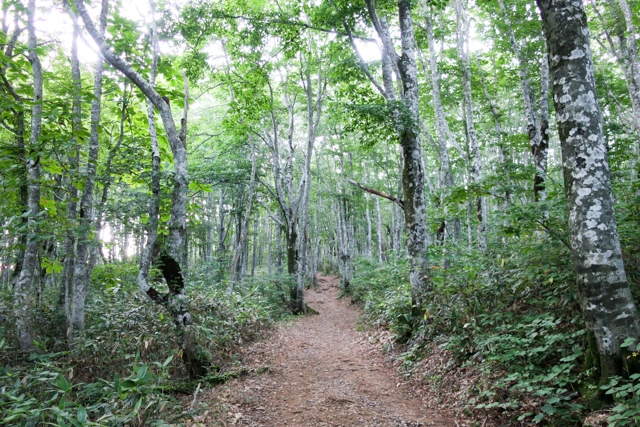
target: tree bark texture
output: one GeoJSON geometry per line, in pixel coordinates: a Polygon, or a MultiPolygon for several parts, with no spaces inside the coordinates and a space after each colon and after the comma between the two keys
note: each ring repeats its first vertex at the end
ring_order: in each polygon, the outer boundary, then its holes
{"type": "MultiPolygon", "coordinates": [[[[446,192],[450,188],[454,186],[454,181],[450,165],[450,159],[448,151],[448,138],[451,134],[442,104],[440,92],[440,74],[437,62],[434,36],[433,31],[433,22],[431,16],[431,10],[427,3],[424,1],[425,17],[425,28],[427,36],[429,55],[430,78],[433,105],[435,114],[435,119],[436,132],[438,143],[440,166],[440,174],[439,179],[441,189],[446,192]]],[[[446,193],[440,197],[446,196],[446,193]]]]}
{"type": "Polygon", "coordinates": [[[78,202],[78,189],[74,181],[79,180],[79,142],[76,137],[82,126],[81,120],[82,108],[81,92],[82,88],[77,42],[80,35],[80,26],[75,18],[72,26],[74,26],[71,53],[71,70],[73,87],[72,94],[73,99],[72,106],[71,152],[68,158],[69,180],[67,187],[68,191],[67,198],[67,229],[64,246],[65,254],[63,273],[63,308],[68,326],[67,333],[70,338],[72,332],[70,307],[74,283],[76,259],[75,255],[76,237],[76,226],[78,202]]]}
{"type": "MultiPolygon", "coordinates": [[[[426,219],[424,188],[424,174],[421,143],[419,137],[420,124],[419,113],[419,97],[417,73],[415,40],[410,2],[406,0],[398,0],[398,14],[400,26],[401,56],[397,54],[385,20],[378,17],[374,0],[365,0],[370,19],[384,47],[384,51],[391,60],[391,66],[400,84],[398,88],[399,97],[402,101],[405,114],[402,122],[397,122],[397,129],[400,141],[402,160],[402,184],[405,207],[405,221],[408,237],[407,244],[413,307],[419,310],[428,285],[428,266],[427,247],[428,233],[426,219]]],[[[387,93],[391,85],[387,83],[387,92],[369,74],[366,74],[387,100],[399,98],[387,93]]]]}
{"type": "Polygon", "coordinates": [[[403,170],[403,188],[405,204],[405,215],[408,241],[407,246],[408,251],[413,304],[420,310],[427,289],[428,281],[427,232],[424,187],[424,171],[422,167],[422,150],[419,135],[419,102],[414,31],[409,0],[399,0],[398,5],[402,52],[398,65],[404,91],[404,102],[413,123],[404,125],[400,135],[400,141],[403,152],[404,161],[403,170]]]}
{"type": "MultiPolygon", "coordinates": [[[[545,127],[545,122],[539,122],[535,112],[531,94],[530,81],[524,64],[521,57],[520,47],[516,39],[512,24],[503,0],[498,0],[509,34],[515,59],[519,69],[521,88],[527,123],[527,128],[531,151],[533,156],[536,169],[536,173],[534,179],[534,197],[536,201],[544,200],[545,194],[546,164],[548,144],[548,137],[544,138],[548,130],[548,119],[545,127]]],[[[544,81],[545,66],[543,64],[542,69],[544,81]]]]}
{"type": "MultiPolygon", "coordinates": [[[[80,201],[79,224],[73,291],[71,307],[70,329],[84,330],[84,306],[89,287],[90,278],[94,263],[90,262],[89,252],[91,243],[96,240],[88,238],[94,226],[94,200],[95,182],[99,150],[99,127],[101,110],[102,87],[104,63],[101,58],[96,63],[94,74],[93,100],[91,106],[91,119],[86,171],[84,186],[80,201]]],[[[101,34],[105,33],[108,8],[108,0],[102,0],[101,11],[99,21],[99,29],[101,34]]]]}
{"type": "Polygon", "coordinates": [[[40,162],[42,118],[43,83],[42,67],[36,50],[38,46],[35,25],[36,0],[29,0],[27,9],[28,21],[28,58],[32,67],[33,79],[33,104],[31,114],[31,133],[26,161],[28,173],[28,195],[29,225],[27,231],[27,248],[24,255],[21,271],[14,288],[14,310],[16,334],[20,350],[31,351],[35,350],[30,322],[30,312],[32,295],[30,291],[35,273],[38,267],[38,246],[39,246],[37,217],[40,211],[40,162]]]}
{"type": "MultiPolygon", "coordinates": [[[[147,231],[147,240],[140,259],[140,266],[138,274],[138,285],[141,291],[144,295],[149,296],[153,299],[157,291],[153,290],[149,282],[149,272],[154,256],[154,249],[157,243],[158,237],[159,215],[161,200],[160,171],[160,153],[155,120],[155,109],[153,103],[147,98],[147,111],[148,129],[151,146],[152,159],[151,182],[151,199],[149,205],[149,217],[147,231]]],[[[154,86],[157,73],[157,69],[159,60],[159,50],[156,24],[153,16],[151,16],[151,35],[153,52],[152,57],[152,64],[149,77],[150,86],[154,86]]]]}
{"type": "Polygon", "coordinates": [[[586,14],[582,3],[569,0],[536,0],[541,13],[548,49],[550,74],[559,133],[562,146],[563,166],[571,242],[578,289],[587,328],[594,334],[600,361],[601,381],[605,382],[610,375],[622,374],[627,350],[620,347],[626,338],[640,339],[640,319],[628,285],[623,263],[614,211],[609,169],[599,106],[597,99],[586,14]]]}

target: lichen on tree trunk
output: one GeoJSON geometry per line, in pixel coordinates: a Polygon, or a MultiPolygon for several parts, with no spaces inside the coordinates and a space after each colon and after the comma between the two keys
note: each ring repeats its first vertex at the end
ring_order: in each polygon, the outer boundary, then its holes
{"type": "Polygon", "coordinates": [[[559,134],[562,147],[564,179],[574,264],[579,294],[587,328],[594,333],[602,382],[606,382],[609,376],[624,374],[623,366],[635,360],[625,358],[640,340],[640,319],[628,285],[623,263],[615,216],[606,146],[603,135],[600,108],[597,100],[587,21],[583,3],[570,0],[536,0],[542,16],[548,48],[550,73],[559,134]],[[623,344],[629,337],[634,339],[634,345],[623,349],[623,344]]]}
{"type": "Polygon", "coordinates": [[[35,24],[36,0],[30,0],[27,7],[28,21],[28,59],[31,64],[33,73],[33,102],[31,118],[31,133],[28,154],[26,159],[28,174],[28,207],[29,211],[27,244],[20,273],[14,287],[14,311],[16,335],[21,350],[31,351],[35,350],[30,322],[31,288],[34,275],[38,266],[37,256],[39,243],[37,217],[40,211],[40,139],[42,127],[42,114],[43,82],[42,68],[37,51],[37,42],[35,24]]]}

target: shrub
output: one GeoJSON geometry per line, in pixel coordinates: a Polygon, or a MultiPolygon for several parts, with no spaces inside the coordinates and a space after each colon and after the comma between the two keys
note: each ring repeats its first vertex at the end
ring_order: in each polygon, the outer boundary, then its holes
{"type": "MultiPolygon", "coordinates": [[[[141,296],[137,286],[137,266],[133,264],[105,264],[94,269],[89,297],[86,304],[86,330],[75,337],[72,350],[55,329],[44,325],[59,324],[57,305],[60,292],[53,287],[42,296],[42,302],[36,310],[36,329],[43,355],[32,355],[28,363],[15,348],[0,344],[0,358],[7,363],[0,364],[0,425],[31,426],[41,425],[80,426],[98,425],[103,426],[161,426],[179,419],[183,415],[178,403],[171,395],[171,390],[181,390],[180,384],[188,376],[180,360],[175,330],[171,318],[161,306],[141,296]]],[[[187,282],[193,320],[190,335],[215,363],[220,365],[229,359],[238,343],[254,338],[276,320],[289,312],[282,297],[288,294],[288,280],[283,276],[265,277],[238,286],[229,295],[226,284],[211,280],[208,270],[204,267],[190,272],[187,282]]],[[[10,337],[12,326],[9,292],[4,292],[0,301],[1,327],[10,337]]]]}

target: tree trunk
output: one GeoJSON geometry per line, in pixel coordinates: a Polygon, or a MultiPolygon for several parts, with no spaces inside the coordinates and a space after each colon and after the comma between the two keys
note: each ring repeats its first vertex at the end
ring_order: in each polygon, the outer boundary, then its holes
{"type": "MultiPolygon", "coordinates": [[[[471,88],[471,73],[470,60],[468,52],[469,22],[467,15],[466,6],[462,0],[456,0],[455,4],[457,28],[457,46],[458,54],[462,69],[463,83],[464,107],[466,123],[466,132],[469,144],[470,167],[469,172],[469,178],[472,183],[479,183],[482,178],[482,161],[480,153],[480,146],[475,128],[473,109],[473,102],[471,88]]],[[[481,196],[476,196],[475,200],[476,208],[475,210],[478,222],[477,234],[478,246],[481,251],[485,251],[487,247],[486,236],[487,211],[486,202],[486,198],[481,196]]]]}
{"type": "Polygon", "coordinates": [[[376,220],[376,226],[378,255],[378,259],[379,263],[383,263],[383,241],[382,224],[380,204],[379,198],[375,196],[376,220]]]}
{"type": "Polygon", "coordinates": [[[35,24],[36,0],[29,0],[27,12],[28,16],[28,58],[32,67],[33,77],[33,101],[31,123],[31,134],[27,159],[29,224],[27,231],[27,248],[25,252],[21,271],[14,288],[14,306],[15,326],[18,343],[21,350],[28,351],[35,350],[30,322],[30,313],[32,296],[30,291],[34,275],[38,267],[37,259],[39,243],[37,217],[40,211],[40,163],[42,116],[43,84],[42,68],[37,51],[37,42],[35,24]]]}
{"type": "Polygon", "coordinates": [[[276,248],[275,249],[276,253],[275,266],[275,270],[277,274],[282,274],[283,265],[282,261],[283,253],[282,242],[283,244],[283,228],[281,225],[277,225],[275,229],[276,248]]]}
{"type": "Polygon", "coordinates": [[[302,311],[306,313],[306,305],[304,301],[305,278],[307,266],[309,262],[309,239],[308,235],[309,213],[310,186],[311,180],[311,163],[316,136],[317,127],[320,119],[326,86],[326,80],[323,85],[322,69],[320,65],[318,70],[316,98],[314,102],[314,91],[311,78],[310,61],[306,61],[303,82],[307,103],[307,143],[303,173],[303,182],[300,187],[303,194],[300,200],[299,211],[300,231],[301,235],[299,253],[301,255],[298,260],[296,285],[297,289],[296,296],[296,306],[294,310],[302,311]]]}
{"type": "MultiPolygon", "coordinates": [[[[28,188],[27,151],[25,144],[25,137],[26,133],[24,99],[18,94],[6,75],[6,71],[9,66],[8,62],[5,66],[0,66],[0,73],[1,81],[7,94],[15,101],[16,107],[9,109],[15,117],[15,126],[11,131],[15,133],[18,163],[23,162],[20,169],[19,188],[20,201],[22,209],[21,214],[27,213],[29,209],[28,204],[28,188]]],[[[19,276],[21,271],[27,244],[27,233],[21,233],[19,239],[17,253],[13,261],[14,265],[10,280],[14,285],[19,276]]],[[[20,20],[21,18],[19,13],[14,13],[14,28],[11,36],[4,47],[3,53],[6,58],[10,58],[14,56],[14,50],[19,37],[23,30],[20,20]]],[[[28,219],[26,215],[21,215],[21,221],[24,229],[28,228],[28,219]]],[[[8,36],[9,30],[6,21],[3,21],[3,30],[8,36]]],[[[4,9],[3,20],[6,20],[9,11],[4,9]]]]}
{"type": "Polygon", "coordinates": [[[336,175],[336,192],[342,196],[338,201],[338,214],[339,218],[338,222],[339,246],[339,260],[341,267],[341,285],[343,290],[348,290],[352,279],[352,254],[351,241],[354,236],[350,236],[350,227],[347,207],[347,203],[345,179],[345,171],[343,157],[340,157],[341,167],[341,187],[338,189],[338,178],[336,175]]]}
{"type": "Polygon", "coordinates": [[[550,132],[549,125],[548,91],[549,87],[549,64],[546,52],[542,57],[541,72],[540,112],[540,143],[536,150],[533,151],[534,161],[536,169],[536,173],[534,185],[534,191],[535,201],[542,201],[546,199],[546,185],[547,163],[550,132]]]}
{"type": "MultiPolygon", "coordinates": [[[[204,358],[193,340],[187,334],[186,328],[191,322],[191,316],[188,310],[189,301],[185,293],[185,283],[180,263],[184,249],[184,242],[186,230],[186,216],[188,183],[186,137],[186,111],[189,103],[185,101],[185,110],[180,133],[177,131],[169,102],[162,97],[149,82],[144,79],[131,65],[114,53],[96,29],[82,0],[75,0],[76,7],[83,20],[85,27],[98,46],[106,61],[121,72],[137,86],[159,111],[174,159],[173,189],[169,224],[169,233],[164,244],[164,248],[160,250],[158,259],[170,292],[164,296],[148,291],[147,295],[155,301],[161,302],[173,316],[183,360],[190,374],[196,378],[205,375],[209,361],[204,358]]],[[[185,89],[185,96],[189,95],[185,89]]]]}
{"type": "MultiPolygon", "coordinates": [[[[266,227],[267,231],[267,240],[268,244],[267,249],[267,264],[268,274],[270,277],[273,273],[273,257],[272,253],[273,243],[273,227],[271,222],[268,222],[266,227]]],[[[265,220],[266,223],[266,217],[265,220]]]]}
{"type": "MultiPolygon", "coordinates": [[[[498,155],[503,168],[504,177],[505,177],[503,188],[504,188],[504,200],[501,201],[500,206],[500,211],[505,212],[510,201],[511,197],[511,192],[510,187],[511,183],[510,170],[510,163],[509,156],[504,143],[504,133],[500,118],[500,112],[495,101],[489,92],[486,81],[482,73],[480,65],[478,63],[478,68],[480,71],[480,76],[485,96],[490,108],[496,132],[498,151],[498,155]]],[[[548,107],[547,109],[546,122],[548,127],[548,107]]],[[[548,140],[548,128],[545,133],[547,140],[548,140]]],[[[548,72],[547,73],[547,88],[548,86],[548,72]]],[[[541,112],[541,121],[543,115],[541,112]]],[[[545,55],[544,61],[546,61],[546,57],[545,55]]],[[[541,104],[541,110],[542,112],[542,102],[541,104]]],[[[546,67],[548,71],[548,64],[546,67]]],[[[548,94],[548,87],[547,89],[547,96],[548,94]]]]}
{"type": "MultiPolygon", "coordinates": [[[[370,210],[369,195],[366,191],[365,194],[365,214],[367,227],[366,230],[365,253],[366,259],[372,259],[373,256],[372,249],[373,244],[372,239],[372,222],[370,210]]],[[[365,162],[362,167],[365,169],[365,181],[368,181],[368,168],[365,162]]]]}
{"type": "Polygon", "coordinates": [[[563,166],[573,257],[578,289],[587,327],[594,335],[597,349],[591,349],[599,355],[601,383],[607,382],[609,376],[623,374],[628,352],[634,349],[640,338],[640,320],[626,278],[617,230],[608,164],[599,105],[597,100],[586,13],[582,2],[567,0],[536,0],[541,13],[548,49],[550,70],[556,115],[563,156],[563,166]],[[633,338],[635,344],[626,348],[621,347],[627,338],[633,338]]]}
{"type": "MultiPolygon", "coordinates": [[[[634,124],[635,129],[638,136],[638,141],[636,142],[635,153],[637,155],[640,142],[640,66],[638,59],[636,38],[637,36],[635,26],[633,20],[633,13],[627,1],[628,0],[618,0],[619,5],[625,21],[628,34],[627,38],[628,42],[626,52],[620,52],[623,56],[623,66],[632,105],[634,124]]],[[[640,171],[634,171],[636,176],[640,176],[640,171]]]]}
{"type": "Polygon", "coordinates": [[[224,242],[226,237],[225,228],[224,201],[225,192],[223,188],[220,188],[218,206],[217,210],[218,216],[217,237],[216,254],[219,263],[222,263],[222,259],[224,251],[224,242]]]}
{"type": "Polygon", "coordinates": [[[252,248],[252,256],[251,271],[250,276],[253,280],[255,271],[258,261],[258,225],[260,217],[257,215],[253,225],[252,248]]]}
{"type": "MultiPolygon", "coordinates": [[[[140,259],[140,265],[138,275],[138,285],[141,291],[144,295],[149,296],[150,291],[155,296],[156,291],[151,286],[149,282],[149,272],[157,249],[159,218],[161,199],[160,169],[161,165],[160,153],[155,120],[155,109],[153,104],[149,98],[146,98],[147,110],[148,129],[151,146],[152,161],[151,180],[151,199],[149,205],[149,217],[147,231],[147,240],[140,259]]],[[[151,33],[153,53],[152,62],[149,78],[150,85],[154,87],[156,78],[159,59],[159,49],[157,37],[157,32],[154,15],[152,16],[151,27],[151,33]]]]}
{"type": "MultiPolygon", "coordinates": [[[[99,128],[101,109],[102,86],[104,65],[103,60],[97,60],[94,76],[93,98],[91,106],[91,120],[86,172],[83,191],[80,199],[79,226],[76,254],[76,259],[73,288],[73,296],[70,322],[70,332],[74,329],[84,330],[84,306],[89,287],[91,273],[95,263],[95,256],[93,263],[89,255],[91,241],[89,237],[94,220],[94,200],[95,182],[99,152],[99,128]]],[[[108,9],[108,0],[102,0],[99,22],[100,34],[104,34],[106,29],[106,21],[108,9]]],[[[96,226],[95,233],[99,232],[96,226]]]]}
{"type": "Polygon", "coordinates": [[[632,178],[636,179],[639,175],[637,168],[637,158],[640,146],[640,67],[637,56],[636,33],[632,12],[626,0],[608,0],[611,11],[617,15],[613,18],[614,28],[617,40],[617,47],[606,29],[607,23],[599,11],[595,1],[592,6],[601,22],[611,52],[622,69],[629,94],[632,108],[632,115],[631,126],[635,133],[634,154],[631,159],[632,178]]]}
{"type": "MultiPolygon", "coordinates": [[[[443,194],[440,195],[440,203],[443,203],[445,198],[450,190],[454,185],[454,180],[450,165],[450,159],[448,151],[448,138],[453,138],[447,122],[441,99],[440,90],[440,74],[437,62],[432,20],[430,8],[426,1],[422,3],[425,10],[425,28],[427,35],[432,95],[432,101],[436,118],[435,126],[438,143],[438,149],[440,164],[440,172],[439,177],[440,187],[443,194]]],[[[459,238],[459,220],[455,219],[454,233],[456,238],[459,238]]],[[[441,234],[443,239],[447,232],[446,228],[449,222],[446,217],[444,223],[445,227],[441,234]]],[[[445,205],[445,217],[447,216],[447,209],[445,205]]]]}
{"type": "Polygon", "coordinates": [[[422,167],[422,150],[419,138],[419,102],[417,72],[415,57],[415,41],[409,0],[399,0],[398,5],[402,51],[402,55],[398,63],[401,78],[404,90],[404,101],[409,112],[412,123],[404,125],[400,135],[400,141],[404,157],[403,178],[403,185],[405,205],[405,216],[408,239],[407,249],[409,258],[410,280],[412,291],[412,300],[414,307],[420,313],[428,285],[428,278],[429,264],[427,254],[427,231],[424,189],[424,171],[422,167]]]}
{"type": "Polygon", "coordinates": [[[76,239],[76,226],[78,202],[78,190],[75,181],[79,179],[79,144],[76,136],[81,129],[82,123],[81,116],[82,112],[81,95],[82,86],[77,44],[81,29],[78,22],[74,18],[74,25],[71,53],[71,70],[73,85],[72,125],[71,132],[71,154],[68,158],[69,179],[67,197],[67,229],[64,246],[65,254],[63,273],[63,291],[62,306],[67,326],[67,336],[72,339],[72,329],[70,308],[72,292],[74,288],[76,259],[75,249],[76,239]]]}
{"type": "MultiPolygon", "coordinates": [[[[429,266],[427,253],[428,229],[427,231],[424,186],[424,174],[421,143],[419,137],[420,127],[418,81],[417,76],[415,40],[410,2],[406,0],[398,0],[398,8],[401,42],[401,57],[395,51],[394,44],[384,21],[378,18],[374,0],[365,0],[371,21],[384,47],[384,51],[392,61],[392,66],[401,84],[398,91],[408,113],[402,121],[395,121],[399,136],[403,161],[402,170],[402,183],[405,205],[405,221],[408,238],[407,244],[412,295],[412,305],[417,315],[422,310],[423,298],[428,287],[428,276],[429,266]]],[[[372,77],[368,72],[367,76],[388,101],[395,99],[395,95],[388,93],[372,77]]],[[[361,60],[361,67],[364,71],[366,67],[361,60]]]]}
{"type": "MultiPolygon", "coordinates": [[[[498,0],[509,34],[515,59],[519,68],[521,88],[527,123],[527,127],[530,146],[536,168],[536,173],[534,179],[534,197],[535,201],[544,200],[545,194],[546,163],[548,144],[548,139],[543,137],[546,133],[548,129],[548,120],[545,129],[543,121],[539,127],[532,100],[529,77],[528,79],[526,68],[522,61],[520,53],[520,48],[517,42],[511,21],[507,13],[503,0],[498,0]]],[[[542,69],[544,74],[545,66],[543,65],[542,69]]]]}
{"type": "Polygon", "coordinates": [[[240,270],[240,264],[243,253],[246,258],[248,255],[245,249],[247,241],[248,231],[252,208],[256,177],[256,169],[257,165],[256,158],[255,145],[251,136],[250,139],[250,144],[252,165],[249,185],[248,196],[244,219],[241,224],[240,234],[238,237],[231,268],[231,276],[228,288],[228,293],[232,293],[234,284],[242,280],[242,274],[238,274],[240,270]]]}

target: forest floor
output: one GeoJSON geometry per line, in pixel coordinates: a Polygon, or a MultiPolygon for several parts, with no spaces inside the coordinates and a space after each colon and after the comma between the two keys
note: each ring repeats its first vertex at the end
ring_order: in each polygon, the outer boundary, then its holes
{"type": "Polygon", "coordinates": [[[207,404],[207,410],[189,422],[188,426],[363,426],[470,426],[470,421],[457,418],[433,400],[434,390],[428,391],[398,375],[397,366],[377,345],[370,342],[365,333],[358,331],[357,325],[360,313],[346,298],[338,299],[339,281],[335,276],[318,276],[318,288],[306,291],[306,302],[320,314],[306,316],[280,325],[265,339],[243,346],[239,357],[242,367],[256,373],[235,379],[206,391],[198,400],[207,404]]]}

